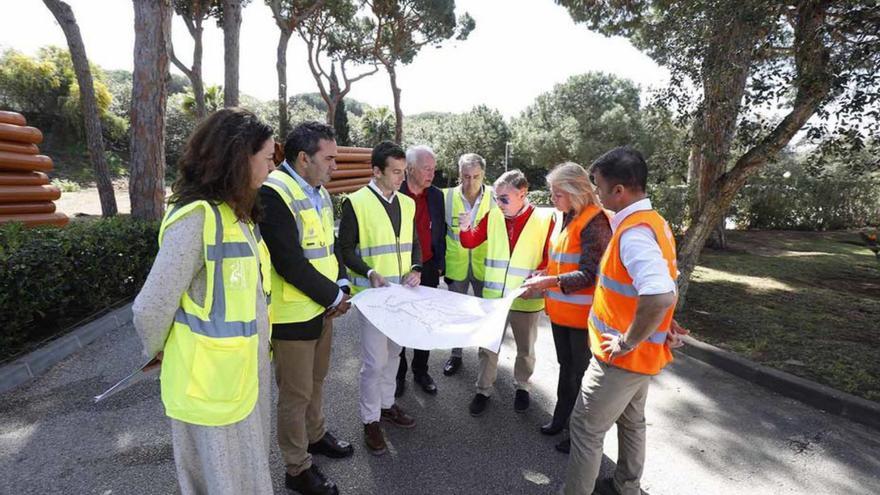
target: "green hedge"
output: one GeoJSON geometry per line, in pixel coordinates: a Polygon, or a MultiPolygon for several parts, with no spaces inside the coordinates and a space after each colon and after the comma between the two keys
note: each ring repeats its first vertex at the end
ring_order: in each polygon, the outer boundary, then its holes
{"type": "Polygon", "coordinates": [[[158,222],[136,221],[124,216],[111,219],[74,220],[65,228],[45,227],[28,229],[19,224],[0,225],[0,312],[3,322],[0,326],[1,357],[8,357],[32,342],[41,340],[58,332],[82,319],[132,298],[143,284],[157,251],[158,222]]]}
{"type": "Polygon", "coordinates": [[[775,177],[771,178],[759,178],[746,186],[740,191],[731,208],[731,215],[740,229],[775,229],[821,231],[875,226],[880,224],[880,180],[868,177],[858,180],[804,177],[790,178],[775,177]]]}

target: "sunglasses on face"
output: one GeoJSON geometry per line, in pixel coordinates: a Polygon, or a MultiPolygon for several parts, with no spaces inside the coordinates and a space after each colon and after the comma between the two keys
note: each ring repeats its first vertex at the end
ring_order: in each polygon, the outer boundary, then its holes
{"type": "Polygon", "coordinates": [[[496,202],[500,203],[504,205],[509,205],[511,200],[510,199],[507,195],[502,195],[500,196],[494,196],[496,202]]]}

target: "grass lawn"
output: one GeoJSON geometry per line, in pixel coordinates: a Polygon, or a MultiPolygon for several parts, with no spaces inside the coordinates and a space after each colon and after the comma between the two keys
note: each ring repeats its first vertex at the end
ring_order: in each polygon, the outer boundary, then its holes
{"type": "Polygon", "coordinates": [[[724,251],[705,250],[693,275],[685,310],[678,318],[697,338],[764,364],[880,403],[880,263],[870,251],[860,243],[859,234],[850,232],[733,231],[728,233],[729,249],[724,251]]]}

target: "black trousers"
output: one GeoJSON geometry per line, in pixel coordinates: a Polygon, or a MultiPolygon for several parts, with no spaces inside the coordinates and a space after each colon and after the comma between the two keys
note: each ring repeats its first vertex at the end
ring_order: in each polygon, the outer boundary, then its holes
{"type": "Polygon", "coordinates": [[[566,426],[579,392],[583,376],[592,356],[589,346],[588,330],[569,327],[551,323],[552,332],[559,366],[559,373],[557,391],[557,401],[553,415],[553,425],[566,426]]]}
{"type": "MultiPolygon", "coordinates": [[[[421,281],[420,285],[434,288],[438,287],[440,278],[439,269],[434,259],[432,259],[422,265],[421,281]]],[[[412,370],[414,375],[423,375],[428,373],[428,361],[430,352],[426,350],[413,349],[412,370]]],[[[406,348],[402,348],[400,355],[400,362],[397,374],[397,380],[405,379],[408,369],[406,354],[406,348]]]]}

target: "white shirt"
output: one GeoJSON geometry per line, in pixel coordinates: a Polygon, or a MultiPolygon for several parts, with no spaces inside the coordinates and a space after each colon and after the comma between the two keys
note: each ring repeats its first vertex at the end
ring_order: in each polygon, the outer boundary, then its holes
{"type": "Polygon", "coordinates": [[[465,210],[468,212],[471,224],[474,225],[476,221],[476,215],[477,215],[482,198],[485,191],[485,186],[481,184],[480,192],[476,198],[473,205],[468,201],[462,189],[460,194],[465,210]]]}
{"type": "Polygon", "coordinates": [[[373,178],[369,183],[368,186],[372,189],[383,199],[388,203],[391,204],[395,198],[396,194],[392,194],[390,198],[387,198],[375,182],[373,178]]]}
{"type": "MultiPolygon", "coordinates": [[[[677,288],[674,280],[670,277],[668,267],[652,229],[645,225],[639,225],[629,229],[622,234],[619,242],[621,259],[628,272],[639,295],[655,295],[676,292],[677,288]]],[[[610,224],[614,233],[625,218],[636,212],[653,209],[650,200],[646,198],[632,204],[615,214],[612,218],[610,224]]]]}

